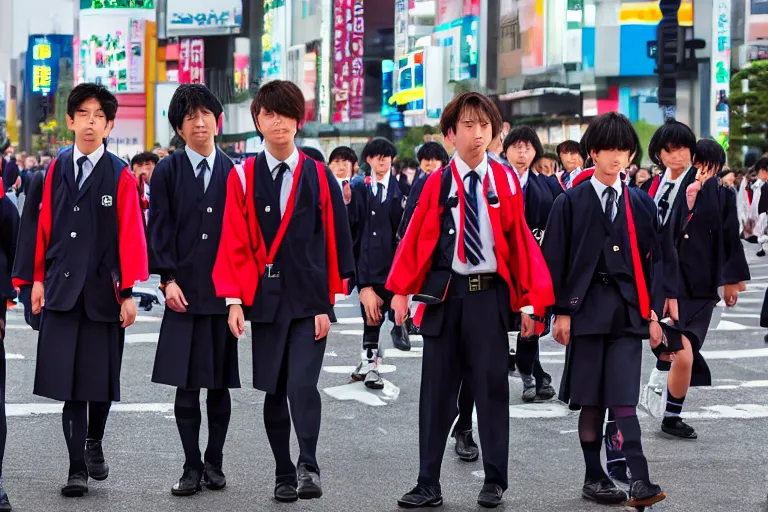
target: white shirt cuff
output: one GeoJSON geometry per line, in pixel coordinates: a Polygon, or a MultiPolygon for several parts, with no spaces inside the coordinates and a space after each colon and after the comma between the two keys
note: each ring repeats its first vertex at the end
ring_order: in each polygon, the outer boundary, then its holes
{"type": "Polygon", "coordinates": [[[532,305],[528,305],[521,308],[520,312],[523,314],[532,315],[534,314],[534,308],[532,305]]]}
{"type": "Polygon", "coordinates": [[[242,301],[240,299],[234,298],[226,298],[226,306],[235,305],[242,305],[242,301]]]}

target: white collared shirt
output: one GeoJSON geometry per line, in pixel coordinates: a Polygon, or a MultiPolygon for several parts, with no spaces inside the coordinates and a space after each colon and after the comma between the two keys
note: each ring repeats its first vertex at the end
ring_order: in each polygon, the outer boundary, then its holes
{"type": "Polygon", "coordinates": [[[583,169],[580,167],[575,168],[577,169],[572,170],[569,174],[569,180],[567,186],[567,188],[571,188],[573,181],[577,176],[583,172],[583,169]]]}
{"type": "Polygon", "coordinates": [[[372,177],[371,184],[371,190],[374,197],[377,195],[379,186],[383,187],[382,198],[382,203],[386,200],[388,196],[388,187],[391,174],[392,173],[388,173],[380,182],[375,175],[375,173],[372,177]]]}
{"type": "Polygon", "coordinates": [[[204,177],[204,189],[207,190],[211,179],[216,153],[215,145],[211,154],[207,156],[201,155],[193,150],[187,145],[185,148],[185,152],[191,163],[196,178],[198,177],[200,170],[198,167],[203,160],[203,159],[207,160],[208,168],[204,177]]]}
{"type": "Polygon", "coordinates": [[[89,155],[84,155],[74,144],[73,154],[75,184],[78,182],[78,175],[79,171],[77,162],[82,156],[87,156],[87,159],[82,166],[83,178],[80,182],[80,186],[82,187],[82,185],[89,176],[105,152],[105,147],[102,143],[98,149],[89,155]]]}
{"type": "Polygon", "coordinates": [[[527,185],[528,179],[530,172],[530,170],[526,170],[521,173],[521,172],[516,169],[516,167],[512,166],[512,168],[518,178],[519,183],[522,190],[525,190],[527,185]]]}
{"type": "MultiPolygon", "coordinates": [[[[293,152],[284,162],[288,165],[289,169],[285,171],[281,185],[280,198],[280,204],[281,218],[285,212],[292,187],[293,177],[299,163],[299,154],[298,150],[295,146],[293,152]]],[[[265,147],[264,152],[273,180],[277,178],[278,168],[283,161],[276,159],[265,147]]]]}
{"type": "Polygon", "coordinates": [[[672,184],[672,188],[667,200],[669,205],[665,217],[662,222],[662,226],[666,224],[671,214],[676,197],[680,190],[682,181],[684,177],[690,169],[690,166],[675,180],[671,179],[671,170],[667,169],[659,182],[654,201],[658,207],[661,200],[667,187],[667,184],[672,184]]]}
{"type": "MultiPolygon", "coordinates": [[[[607,193],[605,196],[604,191],[609,187],[601,182],[593,175],[590,179],[590,183],[592,184],[593,188],[597,194],[604,213],[606,210],[606,203],[608,199],[607,193]]],[[[622,181],[617,175],[615,183],[611,187],[617,192],[613,212],[612,220],[614,220],[618,211],[619,203],[622,193],[622,181]]]]}
{"type": "MultiPolygon", "coordinates": [[[[463,263],[458,259],[459,237],[456,237],[452,269],[459,274],[465,275],[483,273],[495,273],[497,269],[497,263],[494,250],[494,238],[490,221],[487,201],[483,192],[483,184],[486,174],[490,171],[487,155],[475,170],[479,176],[476,193],[478,200],[478,218],[482,248],[482,253],[485,260],[480,262],[478,266],[473,266],[469,262],[463,263]]],[[[465,177],[472,169],[456,154],[454,160],[466,194],[467,193],[469,182],[465,177]]],[[[456,230],[462,225],[459,206],[451,209],[456,230]]],[[[454,178],[449,195],[451,197],[456,196],[459,186],[454,178]]]]}

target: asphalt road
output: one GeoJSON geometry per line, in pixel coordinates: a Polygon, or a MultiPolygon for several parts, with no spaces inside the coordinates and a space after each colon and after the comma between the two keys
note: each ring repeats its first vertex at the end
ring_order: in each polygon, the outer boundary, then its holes
{"type": "MultiPolygon", "coordinates": [[[[128,332],[122,372],[122,402],[112,409],[104,443],[111,474],[105,482],[92,482],[87,498],[64,500],[58,492],[67,475],[68,460],[60,422],[61,404],[32,395],[37,334],[26,327],[21,311],[10,312],[6,342],[8,377],[7,392],[9,431],[5,459],[4,483],[16,510],[43,511],[267,511],[278,510],[343,511],[354,510],[397,511],[396,500],[414,485],[418,466],[418,410],[420,367],[419,342],[409,354],[389,349],[385,355],[386,385],[383,391],[370,392],[358,384],[349,384],[348,373],[359,361],[362,326],[355,297],[342,301],[336,311],[341,321],[332,328],[319,386],[323,400],[323,422],[318,453],[325,496],[318,501],[281,505],[272,500],[274,466],[262,421],[263,393],[251,389],[251,349],[247,339],[240,344],[240,370],[244,388],[233,391],[233,414],[224,458],[229,487],[220,492],[206,491],[191,498],[172,498],[170,488],[180,475],[183,457],[173,415],[173,388],[150,383],[162,307],[140,314],[139,321],[128,332]]],[[[716,385],[690,391],[684,413],[700,435],[697,441],[672,440],[659,432],[660,420],[642,413],[643,441],[653,480],[663,486],[670,497],[655,510],[700,511],[768,511],[768,344],[757,322],[768,279],[768,258],[755,258],[755,246],[747,246],[754,278],[736,307],[723,312],[704,345],[716,385]]],[[[520,377],[510,375],[510,485],[503,510],[522,510],[531,512],[601,510],[579,498],[584,468],[576,431],[578,418],[560,403],[522,404],[520,377]]],[[[446,511],[478,510],[475,499],[482,484],[482,464],[458,462],[448,441],[442,475],[446,511]]],[[[563,349],[551,340],[543,340],[543,366],[554,375],[556,387],[563,367],[563,349]]],[[[655,360],[648,349],[643,363],[646,381],[655,360]]],[[[383,331],[384,347],[391,347],[387,327],[383,331]]],[[[203,422],[202,447],[208,433],[203,422]]]]}

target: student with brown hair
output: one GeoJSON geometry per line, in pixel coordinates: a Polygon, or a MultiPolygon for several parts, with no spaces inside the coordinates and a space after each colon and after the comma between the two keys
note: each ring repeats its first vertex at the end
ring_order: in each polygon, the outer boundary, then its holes
{"type": "Polygon", "coordinates": [[[321,401],[317,386],[331,322],[335,320],[333,309],[335,295],[345,292],[344,279],[354,276],[352,245],[342,192],[333,174],[324,165],[309,158],[295,146],[294,138],[304,117],[304,98],[299,88],[289,81],[275,80],[262,85],[253,100],[251,110],[256,129],[264,138],[265,152],[246,160],[244,169],[237,167],[229,176],[222,235],[213,275],[217,296],[226,298],[229,305],[229,327],[235,336],[242,336],[246,317],[252,322],[253,386],[265,392],[264,419],[267,435],[276,463],[275,500],[285,502],[322,497],[320,470],[316,455],[321,417],[321,401]],[[290,438],[292,421],[299,447],[298,469],[291,459],[290,438]]]}
{"type": "Polygon", "coordinates": [[[544,311],[554,300],[549,274],[537,243],[526,224],[523,212],[523,199],[517,178],[487,156],[486,150],[492,138],[498,136],[502,124],[500,112],[490,99],[478,93],[468,92],[458,96],[447,105],[441,117],[441,132],[456,146],[456,154],[448,167],[431,173],[425,183],[409,226],[398,248],[386,287],[394,293],[392,307],[396,314],[396,323],[401,324],[408,314],[408,295],[415,295],[414,299],[427,302],[420,325],[424,343],[419,419],[420,470],[417,485],[397,502],[403,508],[413,508],[442,505],[440,471],[446,441],[455,415],[457,398],[462,377],[470,382],[475,394],[485,479],[478,501],[481,506],[491,508],[500,505],[508,483],[509,418],[507,363],[508,343],[507,331],[511,330],[513,311],[521,311],[523,336],[528,336],[541,329],[544,311]]]}

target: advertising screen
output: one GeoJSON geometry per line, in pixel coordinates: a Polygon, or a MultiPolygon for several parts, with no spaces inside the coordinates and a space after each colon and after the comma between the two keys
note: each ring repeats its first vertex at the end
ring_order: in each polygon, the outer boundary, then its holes
{"type": "Polygon", "coordinates": [[[242,0],[218,0],[214,2],[210,0],[167,0],[166,29],[168,36],[190,36],[232,34],[239,33],[242,25],[242,0]]]}

